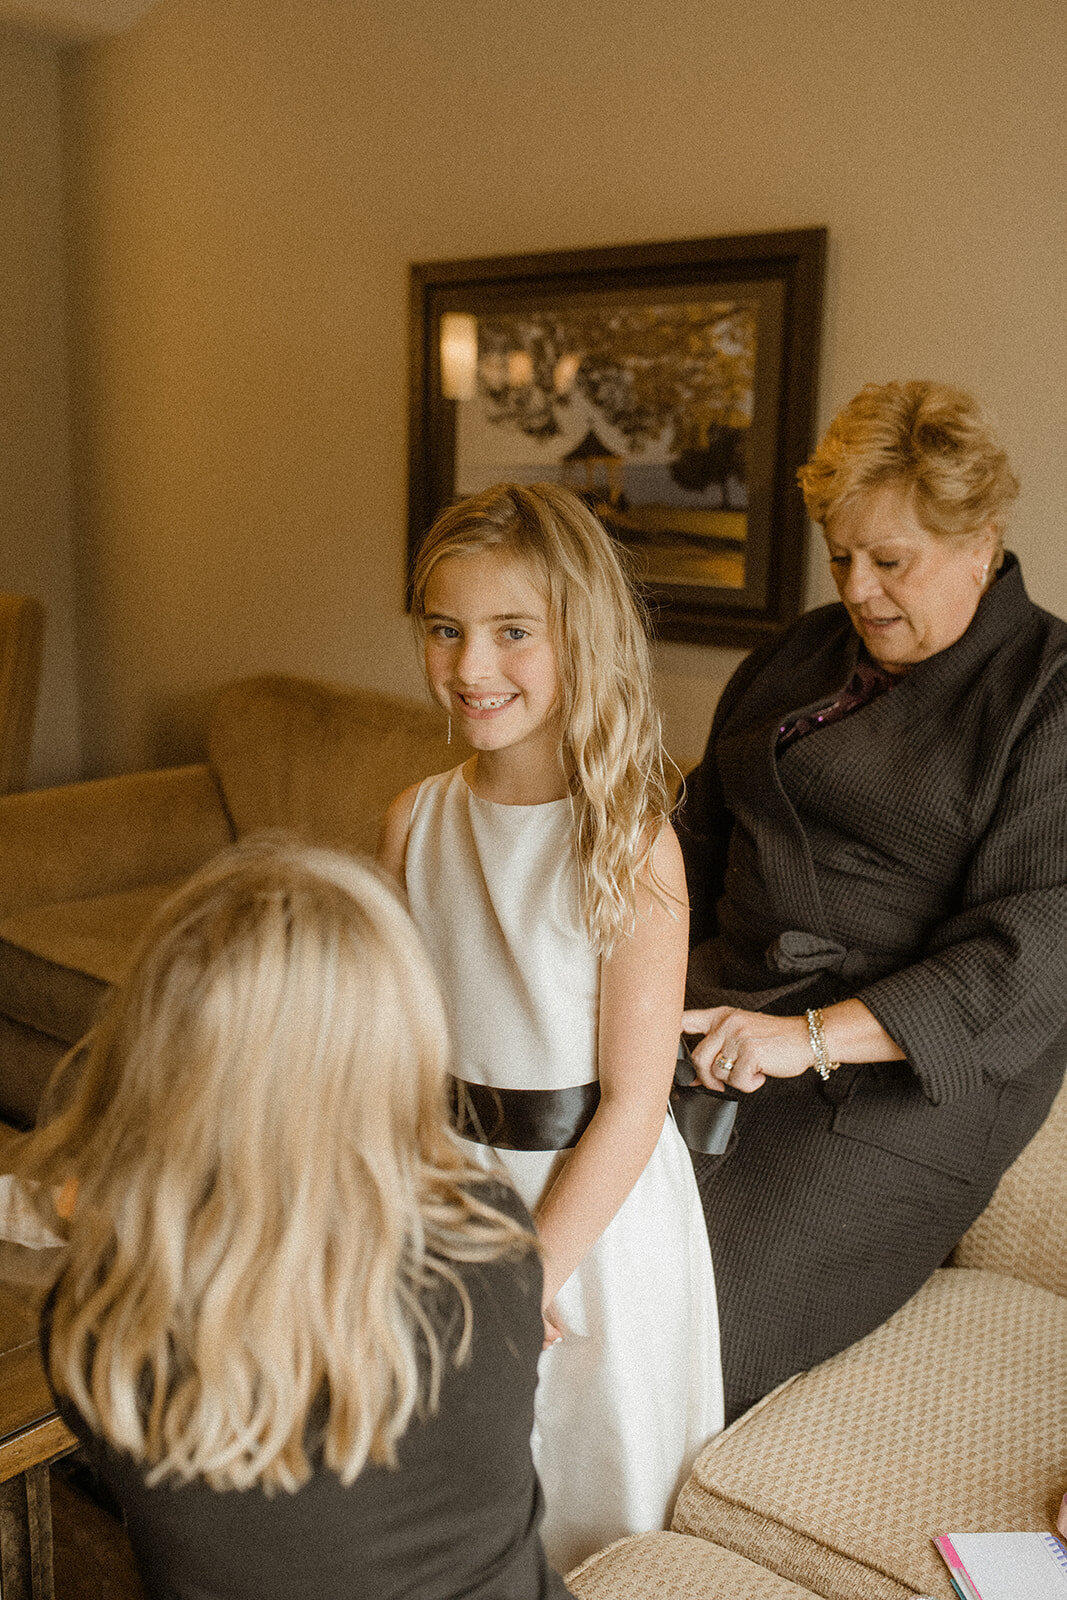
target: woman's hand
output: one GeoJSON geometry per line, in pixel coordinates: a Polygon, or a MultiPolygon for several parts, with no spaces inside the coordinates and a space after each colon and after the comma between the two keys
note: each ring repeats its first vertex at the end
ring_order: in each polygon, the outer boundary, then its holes
{"type": "MultiPolygon", "coordinates": [[[[690,1051],[701,1082],[709,1089],[720,1090],[724,1082],[746,1094],[760,1087],[766,1077],[786,1078],[799,1076],[815,1064],[806,1015],[781,1017],[728,1007],[684,1011],[682,1023],[683,1033],[705,1035],[690,1051]]],[[[904,1050],[891,1038],[864,1003],[852,997],[824,1008],[821,1014],[827,1052],[833,1063],[867,1063],[906,1059],[904,1050]]]]}
{"type": "Polygon", "coordinates": [[[700,1080],[706,1088],[719,1091],[726,1082],[734,1089],[749,1093],[759,1088],[767,1077],[785,1078],[799,1076],[814,1064],[806,1016],[781,1017],[729,1007],[684,1011],[682,1020],[683,1032],[689,1034],[702,1033],[705,1037],[689,1049],[700,1080]]]}

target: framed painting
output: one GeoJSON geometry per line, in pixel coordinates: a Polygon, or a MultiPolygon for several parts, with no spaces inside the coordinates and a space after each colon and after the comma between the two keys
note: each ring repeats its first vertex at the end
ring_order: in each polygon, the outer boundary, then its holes
{"type": "Polygon", "coordinates": [[[409,548],[412,559],[431,521],[447,504],[501,481],[564,483],[583,495],[628,552],[660,638],[746,647],[774,634],[799,613],[806,512],[794,476],[813,446],[826,229],[808,230],[413,265],[411,269],[409,548]]]}

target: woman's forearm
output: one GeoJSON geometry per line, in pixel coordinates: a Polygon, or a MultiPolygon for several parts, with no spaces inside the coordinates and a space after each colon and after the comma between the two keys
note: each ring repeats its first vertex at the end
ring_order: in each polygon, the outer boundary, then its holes
{"type": "Polygon", "coordinates": [[[823,1029],[828,1052],[832,1060],[848,1063],[862,1063],[905,1059],[905,1053],[890,1036],[863,1002],[853,998],[822,1008],[823,1029]]]}
{"type": "MultiPolygon", "coordinates": [[[[715,1090],[728,1080],[731,1087],[747,1093],[759,1087],[766,1077],[797,1077],[814,1067],[815,1058],[806,1014],[782,1017],[730,1007],[686,1011],[682,1022],[686,1032],[701,1032],[704,1036],[691,1052],[702,1083],[715,1090]]],[[[904,1053],[861,1000],[851,999],[822,1008],[821,1015],[827,1059],[840,1063],[904,1060],[904,1053]]]]}

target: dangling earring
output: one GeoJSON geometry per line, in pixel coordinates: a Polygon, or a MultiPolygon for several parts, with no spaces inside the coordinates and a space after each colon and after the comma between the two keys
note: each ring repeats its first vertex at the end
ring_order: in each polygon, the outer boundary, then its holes
{"type": "Polygon", "coordinates": [[[451,716],[448,717],[447,734],[447,744],[450,746],[452,742],[452,727],[451,716]]]}
{"type": "Polygon", "coordinates": [[[984,592],[987,586],[989,576],[990,564],[988,560],[980,568],[976,569],[975,575],[980,591],[984,592]]]}

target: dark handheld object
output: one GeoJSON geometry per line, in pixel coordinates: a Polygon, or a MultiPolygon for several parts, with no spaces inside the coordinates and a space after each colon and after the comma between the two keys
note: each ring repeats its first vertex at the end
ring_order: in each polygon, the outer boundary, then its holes
{"type": "Polygon", "coordinates": [[[739,1093],[725,1085],[720,1093],[708,1090],[699,1083],[694,1064],[684,1038],[680,1038],[670,1102],[675,1121],[687,1146],[694,1152],[715,1155],[724,1154],[735,1122],[739,1093]]]}

